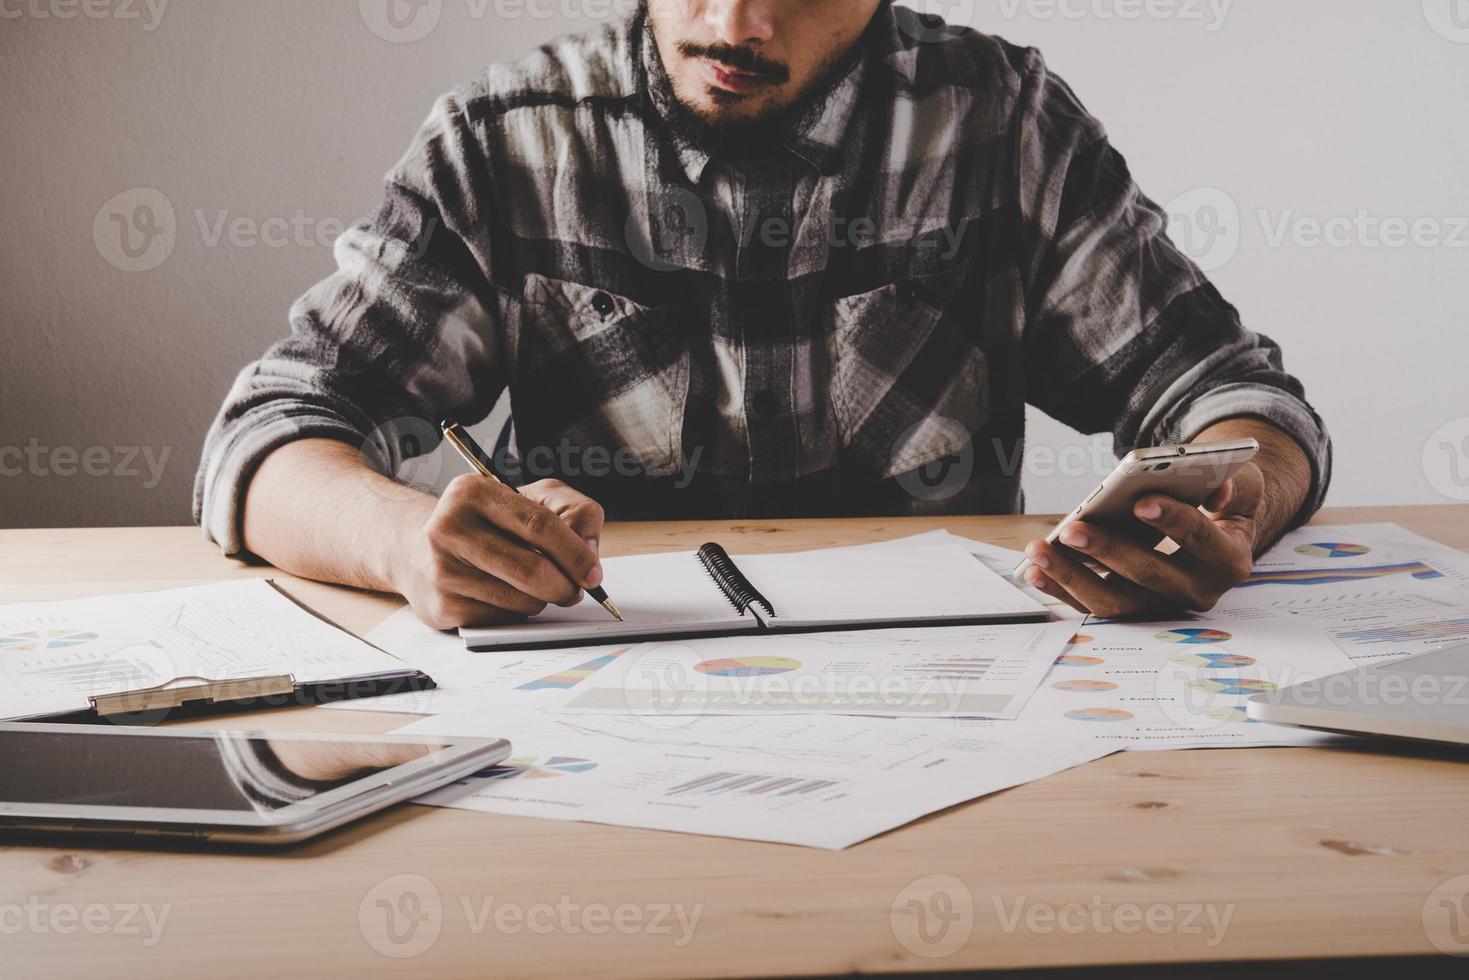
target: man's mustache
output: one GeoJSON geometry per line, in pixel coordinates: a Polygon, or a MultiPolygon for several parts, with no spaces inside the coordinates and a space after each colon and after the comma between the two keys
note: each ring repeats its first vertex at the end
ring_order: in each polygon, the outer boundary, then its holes
{"type": "Polygon", "coordinates": [[[684,57],[710,60],[740,71],[767,77],[772,81],[782,83],[790,80],[790,69],[785,63],[764,58],[749,48],[723,44],[704,45],[685,41],[679,44],[677,49],[684,57]]]}

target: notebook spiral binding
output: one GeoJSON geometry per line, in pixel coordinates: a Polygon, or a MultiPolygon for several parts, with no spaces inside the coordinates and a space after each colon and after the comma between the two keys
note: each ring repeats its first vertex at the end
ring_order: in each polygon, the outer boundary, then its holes
{"type": "Polygon", "coordinates": [[[772,605],[748,580],[722,546],[716,543],[706,543],[697,552],[699,560],[707,572],[736,609],[743,615],[757,602],[771,618],[776,615],[772,605]]]}

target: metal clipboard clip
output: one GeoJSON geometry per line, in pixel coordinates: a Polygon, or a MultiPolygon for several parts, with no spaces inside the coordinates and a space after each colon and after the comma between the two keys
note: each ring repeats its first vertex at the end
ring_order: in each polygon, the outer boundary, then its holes
{"type": "Polygon", "coordinates": [[[298,688],[292,674],[227,680],[214,680],[197,676],[179,677],[157,686],[133,691],[93,696],[88,699],[98,718],[180,708],[187,704],[204,702],[219,704],[258,698],[291,694],[298,688]]]}

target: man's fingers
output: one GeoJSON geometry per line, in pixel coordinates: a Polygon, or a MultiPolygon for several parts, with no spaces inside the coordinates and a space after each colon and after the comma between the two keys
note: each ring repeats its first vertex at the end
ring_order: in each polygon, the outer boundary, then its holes
{"type": "Polygon", "coordinates": [[[1224,549],[1228,544],[1222,533],[1209,517],[1197,508],[1170,497],[1153,495],[1144,498],[1137,503],[1134,512],[1138,519],[1154,527],[1177,543],[1182,551],[1192,557],[1207,562],[1210,556],[1224,549]]]}
{"type": "Polygon", "coordinates": [[[1116,577],[1104,579],[1075,559],[1062,553],[1044,542],[1036,542],[1027,549],[1027,555],[1044,574],[1078,602],[1083,609],[1104,618],[1112,618],[1144,612],[1156,606],[1159,601],[1135,585],[1116,577]]]}
{"type": "Polygon", "coordinates": [[[547,601],[525,593],[505,582],[467,564],[455,556],[445,554],[436,584],[445,592],[498,608],[523,617],[539,615],[547,607],[547,601]]]}
{"type": "Polygon", "coordinates": [[[526,497],[536,501],[559,515],[572,530],[587,543],[594,553],[599,555],[600,538],[605,520],[605,512],[599,504],[564,483],[554,480],[546,480],[524,487],[522,491],[526,497]]]}
{"type": "MultiPolygon", "coordinates": [[[[540,503],[492,481],[476,477],[462,477],[450,483],[445,495],[454,494],[456,502],[476,511],[492,525],[544,555],[551,564],[565,572],[579,587],[591,587],[601,584],[601,569],[598,557],[587,544],[557,513],[540,503]]],[[[520,557],[516,571],[528,577],[538,574],[535,563],[520,557]]],[[[514,578],[506,579],[523,588],[523,582],[514,578]]],[[[541,591],[530,591],[535,596],[547,598],[541,591]]]]}
{"type": "Polygon", "coordinates": [[[1053,580],[1043,571],[1038,567],[1032,567],[1026,572],[1025,583],[1066,604],[1076,610],[1084,613],[1091,612],[1073,596],[1053,580]]]}
{"type": "MultiPolygon", "coordinates": [[[[1217,596],[1207,594],[1207,587],[1190,574],[1190,570],[1161,552],[1141,545],[1127,537],[1093,526],[1077,523],[1068,527],[1061,535],[1062,543],[1093,558],[1117,575],[1155,595],[1181,605],[1198,608],[1212,605],[1217,596]]],[[[1121,585],[1109,577],[1107,583],[1121,585]]]]}

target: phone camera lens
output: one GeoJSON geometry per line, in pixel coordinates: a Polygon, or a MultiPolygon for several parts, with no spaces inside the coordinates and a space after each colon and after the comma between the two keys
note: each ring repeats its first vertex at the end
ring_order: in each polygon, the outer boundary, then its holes
{"type": "Polygon", "coordinates": [[[1158,465],[1155,469],[1159,472],[1167,470],[1171,468],[1172,464],[1168,462],[1165,462],[1158,465]]]}

